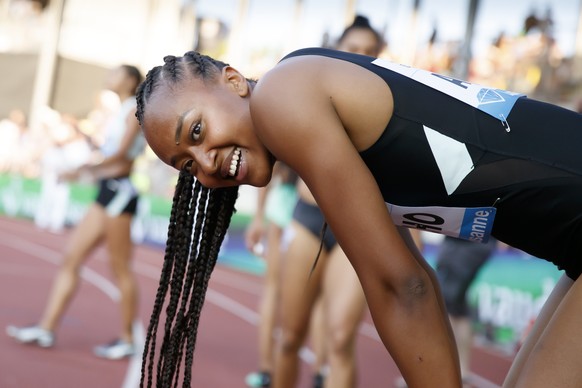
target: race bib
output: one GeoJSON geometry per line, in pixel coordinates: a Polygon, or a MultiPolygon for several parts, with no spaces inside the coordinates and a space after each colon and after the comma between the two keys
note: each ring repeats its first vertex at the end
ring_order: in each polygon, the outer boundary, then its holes
{"type": "Polygon", "coordinates": [[[477,242],[486,243],[490,236],[496,212],[494,207],[465,208],[447,207],[412,207],[400,206],[386,203],[388,210],[395,225],[423,230],[472,241],[477,242]]]}
{"type": "Polygon", "coordinates": [[[504,122],[505,122],[517,99],[525,95],[499,89],[495,89],[477,84],[474,84],[447,76],[434,73],[391,62],[384,59],[376,59],[372,63],[400,74],[446,94],[454,98],[472,106],[504,122]]]}

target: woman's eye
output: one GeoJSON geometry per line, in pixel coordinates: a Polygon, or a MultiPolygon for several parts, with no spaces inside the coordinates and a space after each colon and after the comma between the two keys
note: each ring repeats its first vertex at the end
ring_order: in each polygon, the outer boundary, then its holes
{"type": "Polygon", "coordinates": [[[188,160],[188,161],[184,163],[182,167],[182,171],[187,173],[191,173],[191,171],[193,164],[193,160],[188,160]]]}
{"type": "Polygon", "coordinates": [[[201,131],[201,124],[199,123],[195,123],[191,128],[190,132],[190,136],[193,141],[198,141],[200,137],[201,131]]]}

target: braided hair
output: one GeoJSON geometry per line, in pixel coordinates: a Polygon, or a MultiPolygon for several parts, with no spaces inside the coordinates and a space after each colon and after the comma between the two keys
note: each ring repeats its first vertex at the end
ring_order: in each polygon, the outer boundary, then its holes
{"type": "MultiPolygon", "coordinates": [[[[162,271],[145,341],[141,373],[141,386],[152,387],[155,365],[155,384],[159,387],[178,387],[181,379],[183,387],[191,387],[191,373],[199,320],[210,277],[216,263],[219,251],[229,225],[238,193],[238,187],[211,189],[205,187],[189,173],[180,172],[173,199],[162,271]],[[156,362],[156,343],[160,316],[165,302],[166,315],[159,355],[156,362]],[[179,371],[183,364],[184,371],[179,371]]],[[[189,73],[205,80],[213,78],[226,64],[195,52],[188,52],[182,57],[168,56],[164,58],[165,65],[151,69],[137,91],[137,117],[143,128],[143,120],[148,101],[160,83],[177,84],[189,73]]]]}

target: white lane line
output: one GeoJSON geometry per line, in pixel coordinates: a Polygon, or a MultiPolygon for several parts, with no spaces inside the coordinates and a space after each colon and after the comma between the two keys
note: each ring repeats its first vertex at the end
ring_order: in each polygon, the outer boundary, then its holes
{"type": "MultiPolygon", "coordinates": [[[[206,295],[206,301],[213,304],[222,309],[234,315],[240,319],[256,327],[258,326],[259,320],[259,314],[255,311],[247,307],[233,299],[219,292],[209,288],[206,295]]],[[[135,271],[143,276],[148,277],[155,280],[159,280],[160,273],[160,269],[152,265],[139,262],[135,266],[135,271]]],[[[313,364],[316,358],[314,353],[308,347],[303,347],[300,351],[299,357],[308,364],[313,364]]]]}
{"type": "MultiPolygon", "coordinates": [[[[229,311],[253,325],[257,326],[259,318],[258,314],[235,301],[215,291],[208,289],[208,295],[213,303],[229,311]],[[216,295],[211,297],[211,293],[216,295]]],[[[218,278],[214,275],[226,276],[229,281],[220,280],[220,283],[227,284],[235,288],[241,284],[245,286],[238,289],[248,291],[249,287],[250,281],[233,273],[227,273],[216,268],[220,272],[213,274],[215,282],[218,278]]],[[[373,340],[381,343],[381,340],[374,325],[367,322],[362,322],[359,329],[360,334],[373,340]]],[[[479,388],[500,388],[500,386],[481,376],[471,372],[471,380],[474,385],[479,388]]],[[[315,362],[315,355],[308,347],[303,347],[300,351],[300,357],[305,363],[312,364],[315,362]]],[[[486,347],[480,349],[487,351],[486,347]]]]}
{"type": "Polygon", "coordinates": [[[240,303],[232,299],[221,293],[216,291],[209,288],[206,295],[206,300],[211,302],[217,306],[225,310],[230,312],[245,321],[252,325],[257,326],[260,318],[258,313],[253,310],[248,308],[240,303]]]}
{"type": "MultiPolygon", "coordinates": [[[[6,238],[6,232],[0,238],[0,242],[6,246],[55,265],[60,265],[61,261],[61,253],[37,244],[29,240],[23,239],[15,235],[12,235],[8,238],[6,238]]],[[[119,302],[120,294],[118,288],[114,285],[106,278],[93,270],[84,266],[81,271],[81,277],[85,280],[94,285],[115,302],[119,302]]]]}
{"type": "MultiPolygon", "coordinates": [[[[255,311],[250,309],[225,295],[209,288],[207,295],[208,301],[225,310],[254,326],[258,325],[259,316],[255,311]]],[[[60,264],[60,253],[22,239],[17,243],[11,243],[0,237],[0,240],[3,244],[30,254],[56,265],[60,264]],[[26,244],[32,244],[36,247],[29,246],[32,250],[26,251],[26,244]],[[36,252],[43,252],[40,256],[36,252]]],[[[93,270],[84,267],[81,276],[98,287],[113,300],[117,301],[119,297],[119,291],[113,284],[93,270]],[[109,283],[109,288],[106,284],[103,289],[94,282],[109,283]]],[[[141,373],[141,352],[137,352],[130,362],[122,388],[132,388],[138,386],[141,373]]],[[[250,293],[255,294],[258,286],[248,280],[233,274],[226,274],[222,272],[220,276],[228,276],[227,281],[216,277],[214,278],[220,282],[250,293]]],[[[141,274],[157,281],[159,280],[160,268],[150,264],[136,261],[135,270],[141,274]]],[[[381,342],[375,327],[367,322],[363,322],[359,330],[361,334],[373,340],[381,342]]],[[[481,388],[499,388],[499,386],[476,374],[472,374],[471,378],[476,385],[481,388]]],[[[300,352],[301,359],[308,364],[313,364],[315,360],[315,355],[308,347],[303,347],[300,352]]],[[[140,330],[135,330],[135,334],[140,334],[142,349],[145,336],[143,326],[140,321],[140,330]]]]}
{"type": "MultiPolygon", "coordinates": [[[[29,240],[23,239],[15,235],[11,235],[7,238],[7,233],[3,233],[0,237],[0,243],[6,246],[24,253],[55,265],[60,265],[61,261],[61,253],[37,244],[29,240]]],[[[141,354],[140,349],[143,349],[143,345],[145,339],[143,323],[137,318],[133,325],[134,329],[134,340],[138,350],[134,356],[131,357],[122,387],[125,388],[139,387],[141,372],[141,354]]],[[[106,278],[90,268],[83,266],[80,275],[84,280],[92,284],[115,302],[118,302],[120,298],[120,292],[118,288],[106,278]]]]}
{"type": "Polygon", "coordinates": [[[220,269],[221,268],[216,268],[211,281],[229,286],[237,289],[243,291],[248,292],[249,294],[258,296],[262,295],[263,287],[264,289],[262,282],[256,282],[235,274],[226,272],[220,269]]]}

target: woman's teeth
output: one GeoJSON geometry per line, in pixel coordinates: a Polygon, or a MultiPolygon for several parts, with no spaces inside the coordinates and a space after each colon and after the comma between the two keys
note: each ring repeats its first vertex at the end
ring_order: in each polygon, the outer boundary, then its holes
{"type": "Polygon", "coordinates": [[[234,176],[235,176],[240,158],[240,156],[241,150],[238,148],[236,148],[233,155],[230,166],[229,171],[229,175],[234,176]]]}

